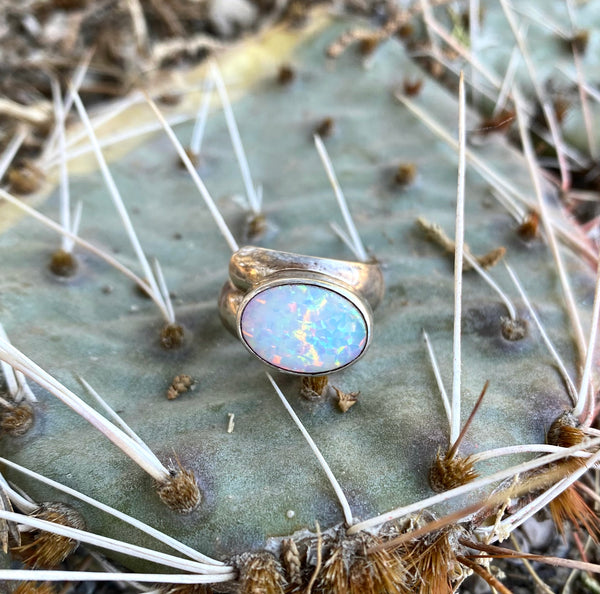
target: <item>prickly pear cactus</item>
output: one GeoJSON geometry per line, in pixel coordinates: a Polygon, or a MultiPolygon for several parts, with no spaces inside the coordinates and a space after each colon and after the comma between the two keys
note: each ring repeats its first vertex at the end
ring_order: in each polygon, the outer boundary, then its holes
{"type": "MultiPolygon", "coordinates": [[[[159,259],[184,336],[180,348],[164,349],[159,338],[164,322],[157,308],[130,280],[91,253],[76,247],[77,273],[67,278],[55,276],[47,265],[60,240],[56,233],[28,217],[18,217],[1,230],[0,319],[13,344],[75,393],[90,401],[77,377],[83,377],[137,433],[164,464],[193,471],[202,499],[192,513],[178,514],[163,505],[150,478],[90,424],[35,384],[34,425],[23,435],[2,434],[1,448],[5,457],[111,505],[220,560],[264,548],[271,538],[343,524],[345,519],[334,490],[265,375],[265,369],[222,327],[216,301],[227,274],[231,252],[165,134],[154,132],[125,153],[121,146],[106,148],[109,164],[146,255],[159,259]],[[193,384],[174,399],[165,397],[174,377],[188,375],[193,384]]],[[[364,69],[361,57],[349,50],[334,61],[323,56],[351,23],[318,18],[302,32],[277,31],[220,59],[255,184],[262,186],[264,223],[257,234],[249,225],[244,189],[222,111],[216,107],[210,111],[197,169],[239,244],[249,243],[283,251],[349,260],[356,258],[328,226],[343,221],[311,137],[319,128],[367,251],[383,268],[387,293],[374,315],[374,337],[368,353],[355,365],[329,379],[343,393],[361,392],[354,406],[342,413],[334,389],[315,402],[301,398],[299,378],[275,373],[276,381],[319,448],[346,495],[355,523],[433,496],[429,473],[438,452],[450,448],[448,421],[423,336],[427,331],[447,391],[451,391],[454,285],[451,255],[423,230],[422,219],[454,236],[457,153],[394,95],[405,81],[425,78],[397,41],[381,44],[364,69]],[[290,76],[277,75],[282,63],[288,64],[290,76]]],[[[465,270],[463,280],[461,425],[465,422],[487,380],[490,385],[460,447],[461,456],[522,444],[546,444],[546,429],[572,404],[562,378],[528,310],[504,267],[499,263],[487,271],[514,304],[519,332],[511,334],[507,306],[474,269],[465,270]]],[[[525,240],[518,232],[519,223],[494,196],[489,177],[471,162],[466,175],[465,240],[471,253],[480,257],[502,247],[570,375],[576,379],[582,362],[575,346],[554,259],[541,233],[525,240]]],[[[106,251],[143,276],[91,152],[71,162],[71,195],[84,202],[79,236],[106,251]]],[[[526,212],[535,194],[525,157],[500,138],[469,149],[526,212]]],[[[594,267],[578,250],[560,247],[586,334],[592,311],[594,267]]],[[[455,138],[458,108],[455,96],[428,77],[413,104],[455,138]]],[[[155,541],[86,504],[69,499],[93,533],[159,548],[155,541]]],[[[68,499],[50,488],[5,467],[2,472],[38,502],[68,499]]],[[[168,116],[193,115],[202,99],[197,89],[204,71],[191,75],[179,106],[162,108],[168,116]]],[[[440,517],[481,500],[498,482],[430,507],[432,517],[440,517]]],[[[110,121],[112,132],[156,120],[145,104],[137,104],[110,121]]],[[[475,472],[483,477],[540,455],[528,452],[476,462],[475,472]]],[[[46,215],[58,220],[59,196],[53,191],[46,200],[33,200],[46,215]]],[[[567,220],[559,222],[565,236],[585,245],[585,237],[567,220]]],[[[560,216],[551,187],[544,190],[553,221],[560,216]]],[[[184,145],[190,140],[192,123],[174,126],[184,145]]],[[[129,568],[157,567],[120,555],[129,568]]],[[[466,126],[476,127],[476,118],[469,113],[466,126]]],[[[1,204],[2,214],[15,211],[7,204],[1,204]]]]}

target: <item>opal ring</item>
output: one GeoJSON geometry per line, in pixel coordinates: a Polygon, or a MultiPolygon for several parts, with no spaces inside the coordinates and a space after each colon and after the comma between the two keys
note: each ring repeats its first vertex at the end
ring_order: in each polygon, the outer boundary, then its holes
{"type": "Polygon", "coordinates": [[[229,263],[229,279],[224,285],[219,298],[219,311],[225,326],[240,339],[247,349],[268,365],[286,373],[309,376],[324,375],[338,371],[356,362],[365,352],[370,342],[372,333],[372,311],[381,301],[384,291],[383,275],[378,264],[327,259],[247,246],[234,253],[229,263]]]}

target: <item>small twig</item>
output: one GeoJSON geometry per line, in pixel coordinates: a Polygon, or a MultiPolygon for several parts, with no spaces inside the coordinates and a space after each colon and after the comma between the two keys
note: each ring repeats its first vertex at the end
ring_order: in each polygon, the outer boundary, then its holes
{"type": "Polygon", "coordinates": [[[489,586],[493,588],[493,591],[502,594],[511,594],[513,593],[496,578],[490,574],[480,565],[474,561],[461,555],[457,555],[456,559],[460,563],[470,569],[476,574],[480,576],[489,586]]]}
{"type": "Polygon", "coordinates": [[[142,7],[139,0],[126,0],[126,4],[131,18],[134,36],[136,40],[136,45],[138,50],[142,55],[146,53],[149,46],[149,40],[148,31],[142,7]]]}
{"type": "Polygon", "coordinates": [[[308,584],[306,589],[305,594],[312,594],[312,588],[314,585],[321,569],[322,561],[322,536],[320,526],[318,521],[316,522],[317,544],[317,549],[316,553],[317,557],[315,569],[308,584]]]}
{"type": "Polygon", "coordinates": [[[7,117],[10,120],[18,120],[34,126],[43,126],[50,122],[52,110],[51,106],[46,100],[32,105],[24,105],[7,98],[0,97],[0,115],[7,117]]]}

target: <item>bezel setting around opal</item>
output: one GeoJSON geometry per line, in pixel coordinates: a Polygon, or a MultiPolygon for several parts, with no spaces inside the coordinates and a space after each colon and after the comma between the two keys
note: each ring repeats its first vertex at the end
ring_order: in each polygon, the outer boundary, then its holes
{"type": "Polygon", "coordinates": [[[305,376],[325,375],[339,371],[353,364],[363,356],[370,343],[372,332],[372,315],[371,308],[366,300],[338,279],[331,279],[325,275],[304,271],[299,274],[280,274],[269,278],[252,288],[244,297],[237,312],[237,334],[244,346],[267,365],[284,373],[305,376]],[[304,297],[304,303],[296,301],[278,303],[278,299],[287,296],[304,297]],[[249,331],[253,322],[253,317],[260,335],[249,331]]]}

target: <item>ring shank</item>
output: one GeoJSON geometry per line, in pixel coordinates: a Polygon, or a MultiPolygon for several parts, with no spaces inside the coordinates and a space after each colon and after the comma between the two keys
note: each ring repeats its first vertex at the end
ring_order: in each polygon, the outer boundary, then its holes
{"type": "Polygon", "coordinates": [[[242,291],[246,292],[273,275],[284,272],[306,271],[326,276],[341,281],[365,299],[374,310],[381,301],[384,293],[384,281],[381,269],[378,264],[339,260],[302,255],[250,246],[246,246],[234,253],[229,263],[229,274],[232,284],[242,291]]]}
{"type": "Polygon", "coordinates": [[[251,246],[247,246],[239,249],[231,258],[229,266],[230,279],[224,284],[219,297],[219,309],[222,320],[227,329],[237,337],[237,314],[247,293],[269,279],[296,274],[309,277],[321,277],[325,280],[337,281],[359,295],[374,309],[382,300],[384,292],[384,280],[379,264],[347,261],[308,256],[251,246]]]}

